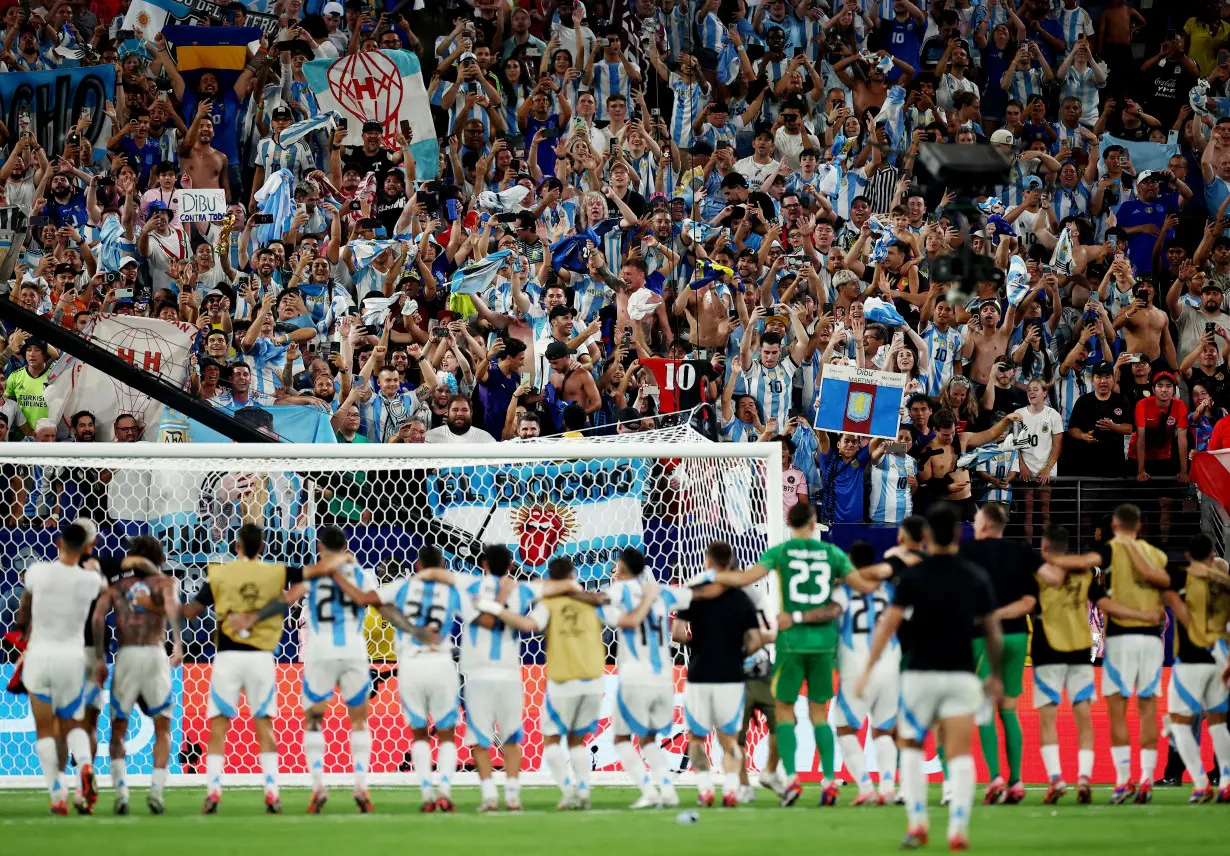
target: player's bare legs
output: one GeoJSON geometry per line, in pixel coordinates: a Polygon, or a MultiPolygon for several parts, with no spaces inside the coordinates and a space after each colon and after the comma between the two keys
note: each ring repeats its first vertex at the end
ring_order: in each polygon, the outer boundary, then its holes
{"type": "Polygon", "coordinates": [[[84,753],[88,751],[89,741],[79,722],[57,718],[50,702],[40,700],[31,695],[30,700],[36,731],[36,751],[48,789],[52,814],[68,815],[68,792],[60,776],[63,766],[59,735],[66,735],[65,741],[82,771],[89,769],[92,778],[91,758],[87,758],[84,753]]]}
{"type": "Polygon", "coordinates": [[[739,772],[743,765],[743,755],[738,745],[737,735],[718,731],[716,735],[723,752],[722,764],[723,768],[723,805],[727,807],[735,807],[738,803],[737,797],[739,772]]]}
{"type": "MultiPolygon", "coordinates": [[[[947,834],[951,850],[968,848],[968,832],[970,815],[973,807],[975,786],[975,766],[971,751],[971,738],[975,728],[974,716],[969,715],[944,718],[945,752],[952,784],[952,796],[948,807],[949,819],[947,834]]],[[[925,801],[925,785],[923,798],[925,801]]]]}
{"type": "Polygon", "coordinates": [[[697,784],[697,799],[698,805],[707,806],[713,806],[713,780],[711,763],[704,746],[704,738],[690,733],[688,737],[687,754],[695,772],[697,784]]]}

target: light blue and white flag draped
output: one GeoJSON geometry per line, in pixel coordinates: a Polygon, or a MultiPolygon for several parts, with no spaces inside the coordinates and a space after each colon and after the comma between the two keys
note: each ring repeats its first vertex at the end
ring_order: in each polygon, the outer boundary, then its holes
{"type": "Polygon", "coordinates": [[[1029,446],[1028,440],[1017,440],[1002,446],[995,443],[988,443],[974,449],[960,456],[957,461],[957,469],[971,469],[1006,455],[1010,455],[1021,449],[1029,446]]]}
{"type": "Polygon", "coordinates": [[[1006,281],[1007,296],[1010,304],[1014,306],[1019,306],[1029,291],[1029,274],[1024,259],[1017,255],[1012,255],[1009,270],[1006,281]]]}
{"type": "Polygon", "coordinates": [[[191,8],[174,0],[132,0],[120,29],[132,31],[137,39],[152,42],[169,20],[174,23],[188,19],[193,13],[191,8]]]}
{"type": "Polygon", "coordinates": [[[386,250],[398,246],[399,242],[395,240],[355,240],[348,245],[351,250],[356,272],[364,270],[372,264],[376,257],[386,250]]]}
{"type": "Polygon", "coordinates": [[[714,232],[714,227],[706,223],[694,221],[690,219],[684,219],[682,226],[682,233],[688,236],[694,241],[703,244],[710,236],[714,232]]]}
{"type": "Polygon", "coordinates": [[[864,316],[869,322],[882,324],[889,327],[900,327],[905,325],[905,320],[892,303],[875,297],[869,297],[864,302],[864,316]]]}
{"type": "Polygon", "coordinates": [[[1005,209],[1003,202],[999,197],[990,197],[984,201],[977,203],[978,210],[986,216],[1001,215],[1004,213],[1005,209]]]}
{"type": "Polygon", "coordinates": [[[511,250],[502,250],[491,254],[479,262],[473,263],[455,273],[450,283],[450,290],[452,294],[471,295],[479,294],[489,288],[495,280],[499,271],[511,255],[511,250]]]}
{"type": "MultiPolygon", "coordinates": [[[[906,96],[906,91],[903,86],[895,85],[890,88],[882,105],[874,120],[875,125],[884,124],[889,138],[890,149],[897,149],[901,147],[905,136],[904,107],[906,96]]],[[[887,58],[891,69],[891,58],[887,58]]]]}
{"type": "Polygon", "coordinates": [[[255,227],[255,231],[258,245],[263,246],[274,240],[279,240],[288,228],[293,217],[294,209],[294,190],[295,178],[289,170],[282,168],[268,177],[262,187],[256,192],[255,197],[259,212],[273,216],[273,223],[255,227]]]}
{"type": "Polygon", "coordinates": [[[870,256],[870,260],[874,265],[883,262],[886,257],[888,248],[896,239],[892,230],[884,226],[876,217],[872,216],[867,224],[873,234],[879,235],[874,244],[870,256]]]}
{"type": "Polygon", "coordinates": [[[284,129],[279,136],[279,143],[284,148],[288,148],[313,133],[324,130],[331,131],[336,127],[337,121],[340,117],[336,112],[326,112],[314,117],[293,124],[284,129]]]}
{"type": "Polygon", "coordinates": [[[1051,265],[1055,267],[1065,274],[1070,274],[1073,255],[1073,242],[1070,228],[1066,226],[1061,229],[1050,261],[1051,265]]]}
{"type": "Polygon", "coordinates": [[[440,149],[419,60],[412,52],[400,50],[382,50],[365,52],[335,59],[319,59],[304,64],[303,72],[322,112],[333,112],[349,120],[344,145],[357,146],[362,144],[362,127],[366,121],[378,121],[383,127],[383,146],[392,150],[402,121],[409,121],[414,136],[409,150],[415,161],[417,180],[422,181],[437,178],[440,149]]]}
{"type": "Polygon", "coordinates": [[[1197,116],[1207,116],[1212,114],[1208,106],[1208,102],[1210,87],[1210,82],[1206,79],[1201,79],[1193,86],[1189,92],[1189,104],[1197,116]]]}
{"type": "MultiPolygon", "coordinates": [[[[1158,171],[1167,169],[1170,158],[1179,153],[1177,134],[1172,133],[1165,144],[1145,141],[1130,141],[1107,134],[1103,134],[1099,147],[1100,152],[1104,152],[1111,145],[1119,146],[1125,149],[1137,174],[1146,170],[1158,171]]],[[[1105,168],[1103,163],[1100,167],[1100,173],[1104,174],[1105,168]]]]}

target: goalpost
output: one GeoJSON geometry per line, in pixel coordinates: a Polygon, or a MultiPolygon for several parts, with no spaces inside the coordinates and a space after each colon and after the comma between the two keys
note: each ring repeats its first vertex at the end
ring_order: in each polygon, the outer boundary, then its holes
{"type": "MultiPolygon", "coordinates": [[[[620,548],[640,547],[658,580],[679,583],[702,568],[704,548],[715,539],[730,542],[742,567],[783,538],[781,447],[775,443],[712,443],[685,426],[598,439],[468,445],[8,444],[0,453],[5,475],[5,522],[0,527],[0,634],[13,629],[23,570],[31,562],[54,554],[55,531],[76,517],[87,516],[100,523],[99,554],[122,552],[126,536],[148,533],[161,539],[184,603],[196,596],[208,562],[227,559],[239,525],[254,521],[266,527],[266,559],[301,565],[314,561],[316,527],[329,523],[342,524],[360,563],[387,582],[410,572],[421,544],[439,545],[453,570],[478,572],[474,562],[483,543],[506,543],[513,551],[519,577],[542,576],[548,558],[569,554],[585,587],[597,589],[608,576],[620,548]]],[[[213,611],[185,627],[185,665],[175,670],[170,782],[203,785],[208,724],[205,716],[214,643],[213,611]]],[[[372,743],[371,784],[408,784],[410,739],[396,691],[396,658],[391,629],[370,613],[365,621],[374,687],[369,721],[372,743]]],[[[285,784],[307,784],[300,683],[302,602],[288,615],[275,657],[278,671],[277,710],[274,727],[285,784]]],[[[0,660],[0,788],[41,786],[27,697],[4,691],[14,673],[16,656],[7,645],[0,660]]],[[[525,695],[523,780],[529,784],[549,781],[541,765],[540,706],[545,685],[541,638],[525,636],[521,643],[525,695]]],[[[259,784],[256,742],[245,705],[227,737],[227,784],[259,784]]],[[[349,782],[351,766],[346,711],[335,701],[325,716],[327,782],[349,782]]],[[[608,691],[597,737],[590,743],[597,782],[619,773],[609,722],[613,692],[613,635],[608,632],[608,691]]],[[[127,730],[128,777],[135,784],[145,784],[152,769],[153,721],[136,710],[127,730]]],[[[664,745],[682,771],[684,765],[683,716],[677,699],[676,726],[664,745]]],[[[96,770],[108,772],[109,704],[102,704],[96,770]]],[[[465,746],[459,752],[462,783],[477,781],[465,746]]],[[[749,734],[749,756],[763,758],[762,726],[749,734]]],[[[675,660],[679,692],[683,660],[680,651],[675,660]]]]}

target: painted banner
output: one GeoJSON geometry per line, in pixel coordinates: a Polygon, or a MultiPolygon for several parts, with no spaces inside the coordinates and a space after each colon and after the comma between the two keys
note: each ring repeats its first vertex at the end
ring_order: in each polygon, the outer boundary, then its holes
{"type": "Polygon", "coordinates": [[[96,149],[105,149],[106,138],[103,134],[109,123],[105,121],[104,109],[106,101],[115,99],[115,67],[110,64],[96,66],[68,68],[51,71],[27,72],[7,72],[0,75],[0,117],[13,134],[21,126],[20,119],[29,116],[29,128],[36,136],[40,145],[48,152],[62,152],[67,135],[84,113],[90,120],[84,137],[96,149]]]}
{"type": "Polygon", "coordinates": [[[824,367],[814,423],[814,429],[870,437],[895,439],[908,375],[846,366],[829,365],[824,367]]]}
{"type": "MultiPolygon", "coordinates": [[[[124,19],[123,29],[132,29],[137,38],[152,41],[155,35],[161,32],[164,26],[193,22],[218,26],[223,22],[234,23],[228,19],[229,9],[213,0],[185,0],[181,3],[174,0],[133,0],[124,19]]],[[[249,10],[246,15],[245,26],[259,28],[271,41],[281,29],[277,16],[249,10]]],[[[258,40],[252,50],[259,48],[258,40]]]]}
{"type": "MultiPolygon", "coordinates": [[[[154,439],[164,405],[92,366],[66,355],[55,363],[48,377],[45,392],[50,418],[56,422],[63,439],[68,437],[68,417],[80,410],[87,410],[95,415],[99,442],[112,440],[112,423],[119,414],[133,414],[146,429],[146,439],[154,439]]],[[[157,374],[174,383],[181,383],[186,378],[188,353],[197,333],[196,326],[182,322],[173,322],[132,315],[102,315],[86,330],[86,337],[138,369],[157,374]]]]}
{"type": "MultiPolygon", "coordinates": [[[[204,773],[204,751],[208,737],[207,702],[211,666],[207,663],[191,663],[173,671],[173,696],[171,773],[204,773]]],[[[394,664],[376,667],[377,680],[367,727],[372,735],[371,773],[395,773],[403,769],[412,741],[401,710],[394,664]]],[[[0,776],[41,774],[34,748],[35,733],[27,697],[0,692],[0,776]]],[[[281,749],[280,766],[283,773],[300,774],[308,772],[302,748],[301,664],[277,665],[278,703],[273,725],[281,749]]],[[[542,770],[541,710],[546,683],[545,666],[522,666],[524,690],[524,772],[542,770]]],[[[1032,675],[1028,668],[1019,708],[1024,736],[1022,779],[1035,785],[1049,781],[1040,756],[1037,712],[1032,703],[1032,675]]],[[[597,734],[588,741],[596,771],[619,771],[611,723],[617,680],[614,668],[608,666],[597,734]]],[[[334,698],[324,717],[326,773],[350,773],[349,726],[345,707],[334,698]]],[[[259,769],[255,735],[247,711],[242,707],[229,736],[225,773],[258,773],[259,769]]],[[[126,745],[128,774],[145,775],[152,771],[153,722],[135,710],[126,745]]],[[[674,721],[670,733],[659,738],[673,772],[688,771],[682,698],[685,668],[675,667],[676,697],[674,721]]],[[[822,774],[804,699],[800,698],[796,711],[796,764],[803,781],[818,781],[822,774]]],[[[1077,731],[1071,717],[1062,713],[1057,726],[1063,768],[1077,769],[1077,731]]],[[[768,748],[764,723],[758,716],[748,730],[747,751],[753,771],[764,769],[768,748]]],[[[1096,747],[1110,746],[1109,720],[1104,699],[1096,699],[1091,708],[1096,747]]],[[[96,770],[104,775],[109,769],[108,750],[110,725],[106,706],[100,720],[96,770]]],[[[1095,784],[1109,784],[1116,778],[1108,751],[1097,752],[1092,778],[1095,784]]],[[[939,780],[940,765],[929,740],[924,768],[934,782],[939,780]]],[[[463,745],[464,717],[458,724],[459,766],[471,763],[469,748],[463,745]]],[[[980,783],[989,780],[977,745],[973,750],[980,783]]],[[[1213,762],[1212,741],[1206,736],[1201,745],[1207,769],[1213,762]]],[[[878,777],[874,751],[864,757],[869,775],[878,777]]],[[[1161,741],[1157,771],[1166,768],[1166,741],[1161,741]]],[[[0,664],[0,685],[6,684],[14,667],[0,664]]],[[[1129,730],[1137,731],[1137,714],[1134,705],[1128,712],[1129,730]]],[[[1158,695],[1159,717],[1166,716],[1166,694],[1158,695]]],[[[720,747],[711,739],[710,754],[720,764],[720,747]]],[[[830,722],[837,727],[837,705],[831,705],[830,722]]],[[[839,768],[843,764],[839,747],[835,758],[839,768]]],[[[492,748],[497,767],[500,763],[498,748],[492,748]]],[[[1169,682],[1168,668],[1163,675],[1163,685],[1169,682]]]]}
{"type": "MultiPolygon", "coordinates": [[[[273,432],[286,442],[303,443],[336,443],[336,438],[330,423],[330,414],[321,408],[296,405],[274,405],[259,408],[273,417],[273,432]]],[[[158,429],[158,441],[165,443],[222,443],[231,442],[227,437],[208,427],[175,411],[165,411],[158,429]]]]}
{"type": "Polygon", "coordinates": [[[179,191],[180,197],[179,219],[181,223],[200,222],[219,222],[226,216],[227,208],[224,189],[184,189],[179,191]]]}
{"type": "Polygon", "coordinates": [[[647,501],[647,482],[651,463],[642,459],[606,459],[574,462],[513,463],[443,468],[427,481],[427,503],[435,518],[451,530],[467,533],[475,543],[498,542],[506,544],[514,553],[514,560],[532,573],[545,574],[548,561],[558,555],[573,558],[580,581],[605,578],[620,549],[643,546],[643,503],[647,501]]]}
{"type": "Polygon", "coordinates": [[[382,124],[385,148],[393,148],[395,135],[399,132],[401,120],[409,121],[413,135],[410,151],[415,160],[418,180],[435,179],[438,175],[439,145],[418,58],[412,52],[397,50],[369,51],[336,59],[314,60],[304,64],[303,71],[322,111],[333,111],[349,121],[345,145],[358,146],[362,144],[362,126],[365,121],[378,121],[382,124]]]}

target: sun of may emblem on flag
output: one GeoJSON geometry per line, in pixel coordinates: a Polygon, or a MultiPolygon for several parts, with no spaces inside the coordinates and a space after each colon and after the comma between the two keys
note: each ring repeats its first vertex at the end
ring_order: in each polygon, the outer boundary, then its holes
{"type": "Polygon", "coordinates": [[[850,395],[847,404],[847,414],[848,418],[856,422],[863,422],[869,417],[874,397],[870,394],[865,392],[855,392],[850,395]]]}
{"type": "Polygon", "coordinates": [[[548,501],[521,506],[513,511],[510,517],[511,530],[518,539],[522,557],[530,566],[543,566],[554,554],[559,545],[567,541],[578,528],[575,512],[570,506],[548,501]]]}

